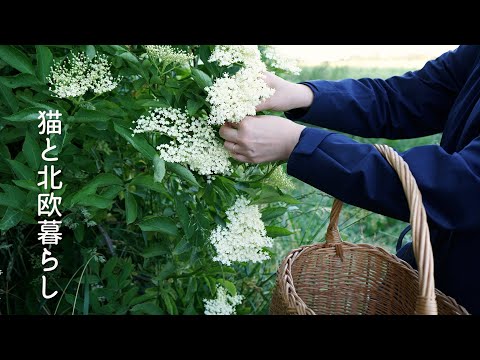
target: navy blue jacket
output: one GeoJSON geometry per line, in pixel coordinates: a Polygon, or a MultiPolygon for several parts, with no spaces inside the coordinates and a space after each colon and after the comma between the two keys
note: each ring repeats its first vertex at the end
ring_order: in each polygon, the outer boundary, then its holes
{"type": "MultiPolygon", "coordinates": [[[[364,137],[396,139],[414,138],[443,132],[441,144],[415,147],[400,155],[408,163],[421,191],[428,218],[435,261],[435,274],[436,288],[453,297],[471,313],[480,315],[480,46],[461,46],[424,65],[421,70],[383,80],[370,79],[331,81],[317,80],[303,83],[311,88],[314,94],[314,101],[309,109],[296,109],[286,113],[288,118],[330,129],[364,137]]],[[[291,175],[347,203],[404,221],[409,222],[409,210],[402,187],[394,170],[372,145],[359,143],[344,135],[317,128],[306,128],[288,161],[287,171],[291,175]]],[[[398,255],[415,266],[410,246],[401,250],[398,255]]]]}

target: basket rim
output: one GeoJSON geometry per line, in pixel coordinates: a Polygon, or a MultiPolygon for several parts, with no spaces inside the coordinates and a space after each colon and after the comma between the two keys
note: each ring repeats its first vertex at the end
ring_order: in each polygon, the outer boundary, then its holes
{"type": "MultiPolygon", "coordinates": [[[[292,266],[296,259],[301,255],[306,255],[315,250],[322,250],[333,249],[338,246],[346,247],[353,251],[363,249],[377,252],[385,256],[387,261],[400,265],[412,275],[418,277],[418,270],[416,270],[408,263],[394,254],[391,254],[381,247],[369,244],[356,244],[342,241],[341,243],[334,245],[328,244],[324,242],[302,246],[292,250],[289,253],[282,262],[278,270],[277,277],[279,283],[281,295],[286,305],[292,306],[299,310],[301,315],[317,315],[303,300],[298,294],[296,290],[292,275],[292,266]]],[[[447,305],[455,308],[465,315],[470,315],[468,311],[453,298],[445,294],[441,291],[435,288],[435,294],[436,298],[440,297],[447,301],[447,305]]]]}

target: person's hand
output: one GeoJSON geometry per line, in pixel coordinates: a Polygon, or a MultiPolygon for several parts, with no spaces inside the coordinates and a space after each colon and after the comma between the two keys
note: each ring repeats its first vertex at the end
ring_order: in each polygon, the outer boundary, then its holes
{"type": "Polygon", "coordinates": [[[224,146],[232,155],[238,161],[250,163],[260,163],[281,160],[287,160],[298,142],[301,133],[305,126],[297,124],[287,119],[275,116],[248,116],[239,123],[227,123],[220,128],[220,136],[225,139],[224,146]]]}
{"type": "Polygon", "coordinates": [[[280,111],[287,111],[298,108],[307,108],[312,104],[313,98],[313,92],[309,87],[301,84],[296,84],[285,80],[269,72],[265,72],[265,81],[269,87],[275,89],[275,93],[270,97],[256,107],[257,112],[265,110],[280,111]]]}

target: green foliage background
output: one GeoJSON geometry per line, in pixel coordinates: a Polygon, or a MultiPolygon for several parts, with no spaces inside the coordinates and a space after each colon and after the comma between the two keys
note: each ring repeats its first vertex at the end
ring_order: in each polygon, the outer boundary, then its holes
{"type": "MultiPolygon", "coordinates": [[[[143,46],[86,45],[82,46],[0,46],[0,197],[0,307],[1,314],[203,314],[203,298],[214,298],[216,284],[220,284],[233,294],[240,293],[246,298],[237,309],[237,314],[266,314],[277,265],[293,247],[322,240],[332,199],[319,191],[297,181],[297,189],[288,194],[264,181],[278,164],[246,166],[237,163],[235,173],[227,177],[218,176],[210,183],[179,164],[163,163],[154,147],[167,139],[151,136],[131,135],[132,122],[152,106],[185,108],[194,116],[208,112],[204,89],[224,71],[215,64],[206,62],[213,46],[180,46],[196,56],[191,66],[176,67],[164,75],[145,57],[143,46]],[[63,198],[60,210],[70,227],[62,226],[63,240],[52,251],[61,264],[49,277],[49,291],[58,290],[60,295],[46,302],[40,294],[41,258],[42,246],[37,237],[37,199],[39,178],[36,171],[45,165],[39,155],[46,145],[43,136],[38,135],[38,110],[60,110],[63,115],[63,135],[51,135],[51,142],[56,145],[59,159],[54,165],[62,170],[63,189],[52,191],[63,198]],[[260,264],[238,264],[228,267],[212,261],[213,250],[207,240],[211,230],[225,221],[225,211],[240,193],[260,205],[269,235],[277,239],[270,259],[260,264]],[[49,90],[46,79],[54,59],[62,59],[72,51],[83,51],[91,58],[97,53],[108,54],[114,75],[123,77],[120,85],[110,93],[97,97],[90,96],[79,101],[54,98],[49,90]]],[[[404,224],[358,209],[346,207],[342,232],[349,241],[373,242],[392,250],[392,244],[404,224]]],[[[355,71],[323,66],[303,71],[302,77],[291,77],[295,82],[302,79],[355,77],[355,71]]],[[[416,143],[390,145],[412,147],[416,143]]],[[[399,73],[393,68],[386,76],[399,73]]],[[[368,76],[376,76],[373,68],[368,76]]],[[[436,140],[429,138],[420,141],[429,142],[436,140]]]]}

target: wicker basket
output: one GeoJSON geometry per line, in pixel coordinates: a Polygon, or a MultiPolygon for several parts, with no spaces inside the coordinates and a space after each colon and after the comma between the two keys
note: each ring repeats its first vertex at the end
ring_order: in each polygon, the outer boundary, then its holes
{"type": "Polygon", "coordinates": [[[327,314],[338,315],[348,314],[391,315],[423,314],[428,315],[468,315],[468,312],[453,299],[435,289],[434,278],[433,257],[428,226],[420,192],[408,166],[396,152],[384,145],[375,145],[398,174],[404,189],[411,213],[410,220],[412,227],[413,246],[418,266],[418,272],[404,261],[380,248],[371,245],[342,242],[338,228],[338,221],[342,203],[335,199],[332,209],[325,243],[306,246],[293,250],[283,261],[277,273],[277,279],[269,312],[274,315],[298,314],[303,315],[327,314]]]}

